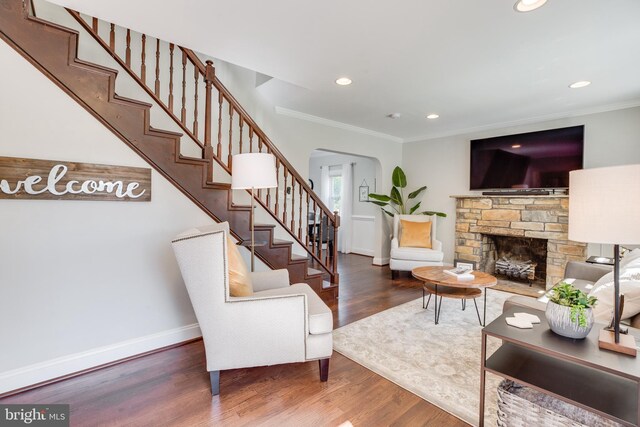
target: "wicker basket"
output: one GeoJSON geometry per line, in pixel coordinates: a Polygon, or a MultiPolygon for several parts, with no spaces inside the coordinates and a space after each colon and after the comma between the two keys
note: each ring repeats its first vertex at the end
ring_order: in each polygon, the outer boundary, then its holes
{"type": "Polygon", "coordinates": [[[617,427],[622,425],[583,409],[527,387],[522,386],[509,380],[503,380],[498,387],[498,414],[497,427],[532,427],[537,426],[554,427],[617,427]]]}

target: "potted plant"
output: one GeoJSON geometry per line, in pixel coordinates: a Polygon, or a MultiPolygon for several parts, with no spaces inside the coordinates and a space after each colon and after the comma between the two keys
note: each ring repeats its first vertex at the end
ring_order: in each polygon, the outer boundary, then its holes
{"type": "Polygon", "coordinates": [[[392,182],[393,186],[389,195],[377,194],[369,193],[370,202],[380,206],[383,212],[392,217],[396,214],[436,215],[442,217],[446,217],[446,214],[441,212],[427,211],[415,212],[420,208],[421,200],[410,208],[409,207],[410,200],[417,198],[427,187],[423,186],[408,194],[407,198],[404,197],[404,190],[407,186],[407,179],[403,170],[397,165],[392,173],[392,182]],[[393,211],[386,209],[389,206],[393,211]]]}
{"type": "Polygon", "coordinates": [[[592,309],[595,305],[597,301],[596,297],[590,296],[566,282],[562,282],[552,289],[550,299],[547,305],[545,314],[550,327],[552,331],[562,336],[575,339],[583,339],[588,335],[594,324],[594,317],[592,309]]]}

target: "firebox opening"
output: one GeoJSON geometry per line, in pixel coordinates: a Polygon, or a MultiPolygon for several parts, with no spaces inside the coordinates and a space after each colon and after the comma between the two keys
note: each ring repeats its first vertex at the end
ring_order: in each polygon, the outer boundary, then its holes
{"type": "Polygon", "coordinates": [[[524,283],[545,289],[547,262],[547,239],[491,235],[483,235],[482,246],[482,256],[480,266],[480,270],[493,274],[500,279],[524,283]]]}

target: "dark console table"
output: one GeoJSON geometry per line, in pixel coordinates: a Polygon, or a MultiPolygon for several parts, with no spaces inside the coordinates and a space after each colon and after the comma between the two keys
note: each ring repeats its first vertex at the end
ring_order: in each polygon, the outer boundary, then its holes
{"type": "Polygon", "coordinates": [[[508,310],[482,330],[482,354],[479,425],[484,426],[485,398],[485,377],[487,372],[509,379],[628,426],[640,426],[640,407],[639,403],[640,379],[640,359],[599,349],[598,338],[602,325],[596,324],[587,338],[583,340],[574,340],[561,337],[550,330],[543,311],[518,307],[508,310]],[[542,323],[534,325],[533,329],[520,329],[506,325],[505,318],[513,316],[513,312],[526,312],[537,315],[542,323]],[[490,357],[486,357],[487,336],[502,340],[502,345],[490,357]]]}

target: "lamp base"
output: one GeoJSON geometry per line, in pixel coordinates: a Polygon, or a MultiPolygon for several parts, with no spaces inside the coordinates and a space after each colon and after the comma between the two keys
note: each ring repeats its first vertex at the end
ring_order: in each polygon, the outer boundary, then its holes
{"type": "Polygon", "coordinates": [[[615,343],[615,337],[614,332],[606,330],[601,330],[599,337],[599,348],[615,352],[626,354],[635,357],[637,356],[637,350],[635,338],[631,335],[619,334],[619,343],[615,343]]]}

